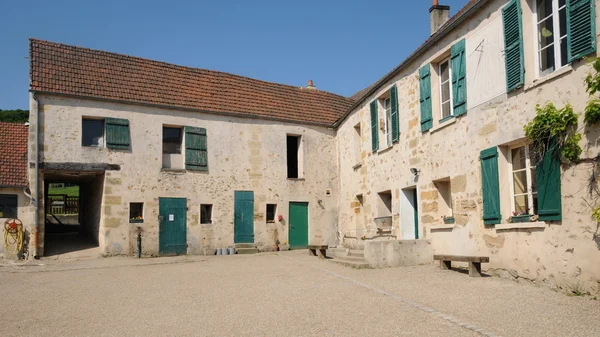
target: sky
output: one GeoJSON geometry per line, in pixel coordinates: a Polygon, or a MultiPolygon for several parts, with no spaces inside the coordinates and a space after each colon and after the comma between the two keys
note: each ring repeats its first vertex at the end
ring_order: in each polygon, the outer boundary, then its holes
{"type": "MultiPolygon", "coordinates": [[[[367,1],[309,0],[298,1],[280,0],[199,0],[195,1],[79,0],[0,0],[0,109],[28,109],[28,37],[136,56],[181,65],[227,72],[268,81],[304,87],[311,78],[317,88],[344,96],[350,96],[373,83],[399,64],[429,37],[429,10],[432,0],[371,0],[367,1]]],[[[450,5],[452,16],[469,0],[442,0],[441,4],[450,5]]]]}

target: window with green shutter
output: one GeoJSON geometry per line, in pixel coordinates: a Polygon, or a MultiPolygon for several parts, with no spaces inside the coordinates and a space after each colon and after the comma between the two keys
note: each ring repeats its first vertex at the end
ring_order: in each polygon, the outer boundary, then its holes
{"type": "Polygon", "coordinates": [[[499,175],[498,170],[498,152],[496,146],[488,149],[481,151],[480,156],[483,203],[483,219],[485,225],[499,224],[501,222],[500,203],[499,175]]]}
{"type": "Polygon", "coordinates": [[[595,0],[567,0],[566,6],[567,16],[567,35],[568,57],[568,61],[572,62],[596,51],[595,6],[595,0]]]}
{"type": "Polygon", "coordinates": [[[200,128],[187,126],[184,128],[185,136],[185,163],[186,169],[191,170],[208,171],[207,154],[207,134],[205,128],[200,128]]]}
{"type": "Polygon", "coordinates": [[[433,124],[432,119],[432,111],[431,90],[431,86],[430,65],[428,64],[419,70],[420,86],[420,101],[421,123],[421,131],[424,132],[432,128],[433,124]]]}
{"type": "Polygon", "coordinates": [[[459,116],[467,112],[467,105],[466,101],[467,97],[466,80],[466,68],[465,45],[465,40],[463,39],[451,47],[451,62],[452,80],[453,102],[453,116],[459,116]]]}
{"type": "Polygon", "coordinates": [[[503,25],[504,33],[504,47],[507,88],[508,93],[509,92],[523,85],[524,81],[524,59],[523,54],[522,21],[522,13],[520,5],[520,0],[511,0],[502,10],[503,25]]]}
{"type": "Polygon", "coordinates": [[[561,178],[559,153],[560,153],[555,141],[552,141],[542,160],[536,164],[536,176],[538,203],[538,210],[539,220],[544,221],[558,221],[562,219],[561,214],[561,178]]]}
{"type": "Polygon", "coordinates": [[[397,88],[394,84],[390,90],[391,113],[391,119],[392,129],[391,127],[392,135],[392,142],[397,142],[399,139],[399,120],[398,105],[398,101],[397,88]]]}
{"type": "Polygon", "coordinates": [[[129,120],[125,119],[113,118],[105,118],[106,138],[106,147],[112,149],[129,149],[130,145],[130,139],[129,120]]]}
{"type": "Polygon", "coordinates": [[[377,100],[375,100],[370,103],[371,131],[372,141],[372,152],[376,152],[377,151],[379,146],[378,127],[378,105],[377,100]]]}

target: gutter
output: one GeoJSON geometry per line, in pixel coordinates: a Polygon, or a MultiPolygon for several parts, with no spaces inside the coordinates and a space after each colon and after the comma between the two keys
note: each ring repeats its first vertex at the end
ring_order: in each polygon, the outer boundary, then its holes
{"type": "MultiPolygon", "coordinates": [[[[32,201],[34,202],[35,212],[34,225],[33,252],[33,256],[35,259],[39,259],[38,249],[39,239],[39,202],[40,198],[39,187],[39,101],[35,95],[35,93],[32,93],[32,97],[35,103],[35,112],[36,119],[34,131],[35,135],[34,140],[35,138],[35,178],[33,196],[32,201]]],[[[30,115],[34,112],[32,111],[30,115]]]]}
{"type": "Polygon", "coordinates": [[[373,94],[385,83],[392,79],[395,75],[406,67],[412,62],[416,60],[421,54],[444,37],[457,26],[467,19],[472,14],[483,6],[489,0],[473,0],[466,6],[470,6],[467,10],[449,24],[442,26],[439,31],[429,38],[429,40],[419,47],[395,68],[376,83],[376,85],[363,95],[361,99],[357,100],[343,116],[332,125],[336,128],[352,113],[354,109],[361,105],[365,100],[365,99],[373,94]]]}

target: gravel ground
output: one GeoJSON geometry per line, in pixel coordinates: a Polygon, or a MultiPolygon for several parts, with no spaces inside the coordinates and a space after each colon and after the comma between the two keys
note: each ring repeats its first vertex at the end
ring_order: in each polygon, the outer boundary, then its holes
{"type": "Polygon", "coordinates": [[[442,271],[432,265],[426,266],[371,270],[357,270],[312,257],[303,251],[269,254],[210,257],[179,257],[135,260],[127,258],[94,259],[83,261],[44,261],[26,266],[5,264],[0,267],[0,335],[5,336],[110,336],[121,335],[144,336],[254,336],[277,335],[304,336],[491,336],[600,336],[600,302],[583,297],[569,297],[546,289],[490,277],[476,279],[455,271],[442,271]]]}

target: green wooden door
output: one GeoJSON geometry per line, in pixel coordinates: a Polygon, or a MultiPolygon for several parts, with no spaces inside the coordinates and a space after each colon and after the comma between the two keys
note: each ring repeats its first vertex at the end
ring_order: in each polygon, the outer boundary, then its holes
{"type": "Polygon", "coordinates": [[[234,191],[234,243],[254,243],[254,225],[253,227],[254,216],[253,212],[254,208],[254,195],[252,191],[234,191]]]}
{"type": "Polygon", "coordinates": [[[187,253],[186,232],[187,199],[183,198],[159,198],[159,255],[182,255],[187,253]]]}
{"type": "Polygon", "coordinates": [[[291,249],[298,248],[306,248],[308,244],[308,203],[302,202],[290,202],[289,211],[289,244],[291,249]]]}

